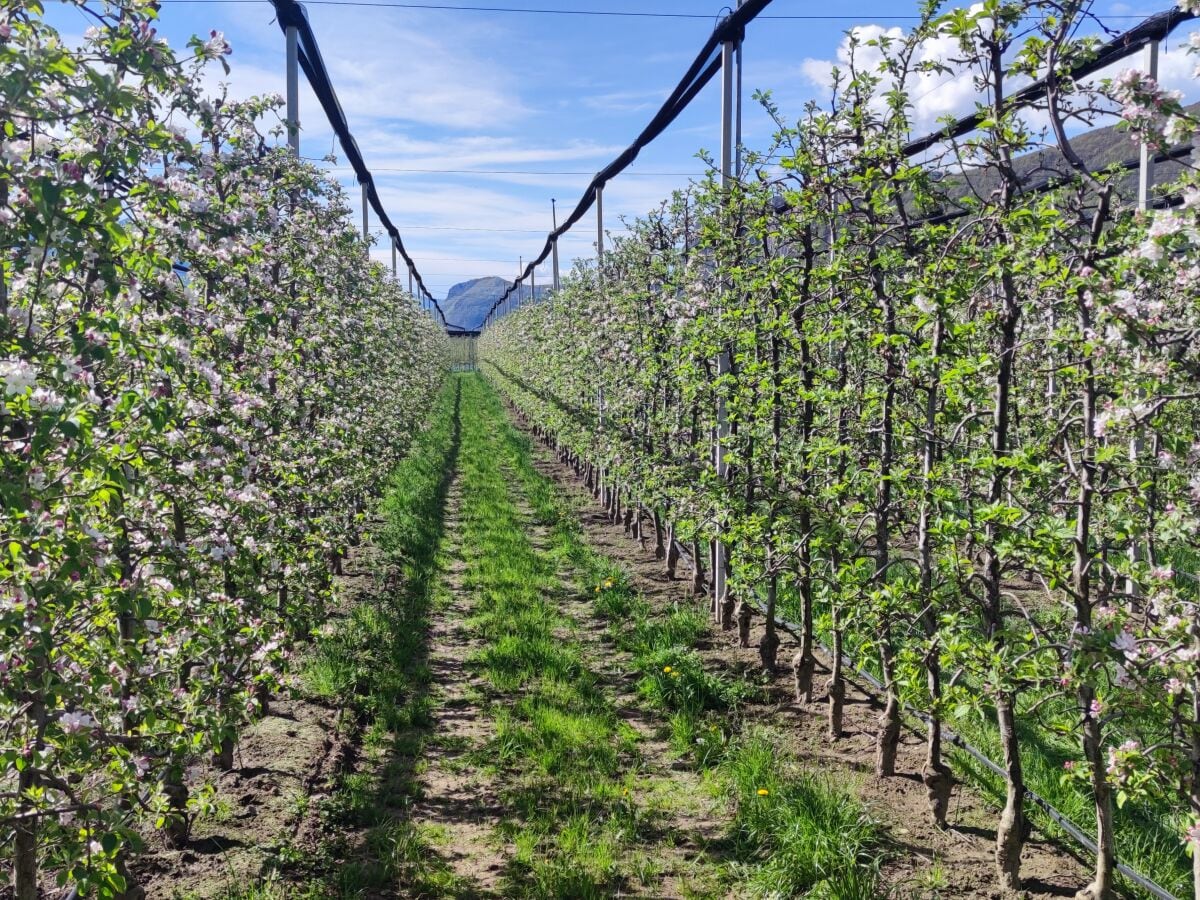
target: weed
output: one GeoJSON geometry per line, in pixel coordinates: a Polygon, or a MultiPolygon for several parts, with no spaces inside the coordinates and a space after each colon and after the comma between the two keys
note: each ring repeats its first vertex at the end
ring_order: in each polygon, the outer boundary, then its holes
{"type": "Polygon", "coordinates": [[[792,772],[780,765],[777,743],[767,732],[754,730],[740,737],[723,756],[718,769],[737,808],[733,832],[735,853],[749,868],[749,881],[757,890],[789,897],[808,890],[815,896],[844,899],[875,896],[882,832],[845,788],[820,775],[792,772]]]}

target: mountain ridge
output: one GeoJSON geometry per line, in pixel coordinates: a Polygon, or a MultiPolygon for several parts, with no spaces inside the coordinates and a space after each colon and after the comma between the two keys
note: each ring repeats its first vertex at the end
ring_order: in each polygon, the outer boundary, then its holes
{"type": "MultiPolygon", "coordinates": [[[[467,330],[477,330],[482,326],[484,319],[494,303],[512,286],[513,282],[498,276],[486,276],[458,283],[450,287],[442,304],[443,313],[448,324],[467,330]]],[[[549,288],[538,285],[535,296],[540,299],[549,288]]],[[[528,290],[526,286],[526,298],[528,290]]]]}

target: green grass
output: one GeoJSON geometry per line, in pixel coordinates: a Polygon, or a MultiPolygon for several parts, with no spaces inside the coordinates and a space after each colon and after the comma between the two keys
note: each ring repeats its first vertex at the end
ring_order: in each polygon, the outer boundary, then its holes
{"type": "Polygon", "coordinates": [[[444,513],[460,442],[461,396],[458,381],[450,379],[440,395],[423,432],[415,439],[412,451],[395,472],[380,507],[381,525],[374,539],[380,557],[375,562],[378,587],[353,598],[347,614],[319,637],[301,672],[301,684],[310,695],[344,707],[343,728],[360,729],[365,756],[363,763],[341,777],[334,791],[316,807],[330,835],[318,854],[280,853],[275,868],[283,882],[269,880],[231,895],[229,900],[272,900],[276,897],[354,898],[400,887],[429,896],[467,896],[466,888],[438,853],[435,838],[403,819],[417,788],[413,780],[413,764],[427,740],[432,711],[425,643],[431,614],[445,598],[441,575],[445,555],[444,513]]]}
{"type": "Polygon", "coordinates": [[[881,829],[866,814],[864,808],[828,777],[797,771],[778,755],[778,738],[764,730],[752,730],[730,743],[716,768],[737,806],[734,828],[736,855],[748,865],[747,886],[762,896],[806,896],[844,899],[876,897],[881,829]]]}
{"type": "Polygon", "coordinates": [[[468,625],[482,645],[469,662],[491,689],[487,707],[495,728],[490,741],[472,756],[475,764],[492,772],[504,795],[505,816],[497,831],[513,848],[500,893],[507,897],[609,897],[636,877],[635,857],[639,831],[638,812],[623,795],[624,764],[637,758],[637,736],[621,722],[574,636],[575,624],[559,609],[574,587],[561,579],[559,569],[579,558],[580,544],[553,487],[533,470],[527,442],[509,425],[493,391],[479,377],[463,377],[464,421],[460,472],[463,503],[460,513],[465,567],[461,577],[474,602],[468,625]],[[531,541],[530,525],[546,529],[546,546],[539,550],[531,541]]]}
{"type": "MultiPolygon", "coordinates": [[[[661,713],[673,750],[701,771],[736,810],[728,835],[732,861],[724,862],[694,896],[752,896],[769,897],[804,896],[850,900],[879,896],[878,865],[884,841],[880,827],[869,819],[862,804],[842,786],[801,772],[779,736],[759,729],[742,735],[738,708],[759,696],[757,685],[707,669],[695,648],[708,631],[707,615],[697,607],[677,605],[658,612],[632,589],[623,571],[585,545],[573,517],[553,515],[554,494],[544,490],[543,479],[526,460],[517,468],[523,484],[544,501],[539,513],[554,526],[558,551],[578,573],[596,614],[608,621],[613,644],[630,655],[638,676],[638,692],[646,704],[661,713]]],[[[597,896],[569,883],[559,887],[571,889],[553,896],[597,896]]],[[[520,748],[537,756],[541,748],[520,748]]]]}

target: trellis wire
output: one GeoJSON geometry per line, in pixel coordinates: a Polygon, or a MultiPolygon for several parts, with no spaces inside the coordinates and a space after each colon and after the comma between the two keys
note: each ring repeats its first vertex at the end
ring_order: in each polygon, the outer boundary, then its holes
{"type": "MultiPolygon", "coordinates": [[[[1094,854],[1098,849],[1094,841],[1068,817],[1040,795],[1026,787],[1023,796],[1043,810],[1050,818],[1087,851],[1094,854]]],[[[1007,781],[1006,771],[979,749],[942,722],[941,726],[943,738],[961,749],[994,774],[1007,781]]],[[[1146,876],[1124,863],[1117,861],[1116,868],[1127,879],[1161,900],[1181,900],[1146,876]]],[[[841,662],[878,691],[885,691],[883,683],[868,671],[860,667],[847,654],[842,654],[841,662]]],[[[775,615],[776,626],[797,638],[804,631],[800,625],[775,615]]],[[[903,707],[907,713],[929,723],[932,717],[905,703],[903,707]]],[[[677,540],[675,546],[681,558],[686,558],[694,567],[695,563],[689,550],[677,540]]],[[[818,640],[815,645],[828,659],[833,657],[832,651],[818,640]]],[[[744,600],[761,616],[766,614],[758,604],[744,600]]]]}

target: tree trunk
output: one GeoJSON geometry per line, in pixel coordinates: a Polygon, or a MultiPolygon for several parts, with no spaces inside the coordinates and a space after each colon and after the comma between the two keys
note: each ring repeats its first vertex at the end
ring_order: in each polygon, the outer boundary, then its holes
{"type": "Polygon", "coordinates": [[[693,563],[693,593],[697,596],[701,596],[705,593],[706,587],[706,580],[703,559],[701,555],[701,545],[699,539],[694,539],[691,545],[691,552],[693,563]]]}
{"type": "MultiPolygon", "coordinates": [[[[927,661],[927,678],[934,712],[927,719],[927,751],[925,763],[922,770],[922,780],[927,790],[927,798],[932,819],[937,828],[947,827],[947,815],[954,781],[950,769],[943,763],[941,750],[942,730],[941,722],[937,712],[941,696],[940,665],[935,655],[933,659],[927,661]]],[[[936,647],[932,652],[936,655],[936,647]]]]}
{"type": "Polygon", "coordinates": [[[886,694],[885,708],[879,717],[876,745],[875,773],[877,777],[889,777],[895,775],[895,765],[901,728],[900,705],[895,684],[895,662],[890,648],[885,648],[882,661],[886,694]]]}
{"type": "Polygon", "coordinates": [[[163,831],[167,845],[175,849],[180,849],[186,846],[189,834],[189,821],[187,815],[188,790],[183,780],[181,768],[173,768],[164,780],[164,792],[168,801],[169,812],[165,817],[163,831]]]}
{"type": "Polygon", "coordinates": [[[220,771],[228,771],[232,770],[234,763],[234,756],[235,742],[233,738],[229,737],[223,739],[213,756],[213,763],[220,771]]]}
{"type": "Polygon", "coordinates": [[[1097,850],[1093,880],[1088,886],[1076,894],[1077,900],[1109,900],[1113,895],[1113,885],[1115,874],[1115,855],[1112,789],[1106,773],[1100,721],[1089,710],[1095,695],[1090,685],[1082,684],[1078,692],[1080,706],[1084,710],[1083,731],[1083,749],[1089,768],[1094,797],[1097,834],[1096,840],[1097,850]]]}
{"type": "MultiPolygon", "coordinates": [[[[660,561],[666,557],[666,552],[664,544],[664,534],[662,518],[660,511],[656,508],[653,511],[653,525],[655,536],[655,558],[660,561]]],[[[673,578],[673,572],[668,575],[673,578]]]]}
{"type": "Polygon", "coordinates": [[[714,623],[720,623],[720,607],[721,599],[718,595],[716,587],[717,581],[716,577],[717,555],[717,541],[711,539],[708,543],[708,556],[709,576],[708,580],[710,591],[710,614],[714,623]]]}
{"type": "Polygon", "coordinates": [[[1012,698],[1003,695],[997,699],[996,712],[1007,780],[1006,802],[997,827],[996,850],[996,866],[1002,894],[1011,896],[1019,893],[1021,885],[1020,876],[1020,856],[1024,841],[1024,820],[1023,803],[1025,791],[1012,698]]]}
{"type": "Polygon", "coordinates": [[[843,712],[845,693],[845,685],[842,675],[842,632],[835,608],[834,616],[833,641],[830,679],[827,685],[829,737],[831,741],[839,740],[843,733],[843,712]]]}
{"type": "Polygon", "coordinates": [[[753,613],[752,606],[744,601],[739,601],[735,609],[734,614],[738,629],[739,639],[739,646],[743,648],[748,648],[750,644],[753,613]]]}
{"type": "Polygon", "coordinates": [[[37,818],[31,818],[20,821],[14,828],[14,845],[13,876],[14,900],[38,900],[39,894],[38,881],[37,832],[37,818]]]}
{"type": "Polygon", "coordinates": [[[734,623],[734,615],[737,604],[735,597],[730,585],[730,567],[729,562],[730,558],[729,547],[725,545],[723,555],[723,564],[725,576],[724,581],[724,594],[720,607],[720,620],[722,631],[732,630],[734,623]]]}
{"type": "Polygon", "coordinates": [[[669,523],[667,528],[665,569],[667,578],[670,582],[676,580],[677,576],[676,570],[680,554],[678,544],[675,537],[675,528],[674,523],[669,523]]]}

